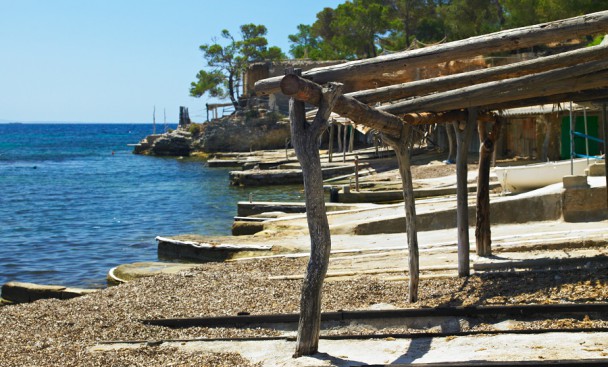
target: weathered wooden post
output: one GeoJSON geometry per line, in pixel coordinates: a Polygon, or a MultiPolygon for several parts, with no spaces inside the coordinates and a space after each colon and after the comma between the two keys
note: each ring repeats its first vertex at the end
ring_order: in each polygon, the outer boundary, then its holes
{"type": "Polygon", "coordinates": [[[448,156],[445,163],[452,164],[456,162],[455,155],[456,157],[456,143],[455,130],[452,124],[445,124],[445,127],[448,140],[448,156]]]}
{"type": "Polygon", "coordinates": [[[453,123],[456,132],[457,148],[456,168],[457,178],[457,220],[458,242],[458,273],[461,277],[470,275],[469,256],[470,248],[468,226],[469,228],[468,211],[467,168],[468,149],[477,119],[477,109],[471,107],[468,111],[467,123],[461,123],[457,121],[453,123]]]}
{"type": "Polygon", "coordinates": [[[602,119],[603,129],[604,151],[604,159],[606,178],[607,201],[607,208],[608,206],[608,130],[607,107],[607,103],[603,101],[602,106],[602,119]]]}
{"type": "Polygon", "coordinates": [[[337,136],[338,148],[338,152],[342,152],[342,124],[339,123],[337,126],[337,136]]]}
{"type": "Polygon", "coordinates": [[[323,89],[323,95],[317,114],[312,123],[308,123],[305,118],[304,103],[293,98],[290,101],[290,116],[292,143],[301,166],[304,179],[304,185],[307,221],[311,240],[311,251],[304,281],[302,287],[296,351],[294,357],[317,353],[320,330],[322,287],[328,266],[331,247],[330,231],[326,213],[324,199],[323,182],[318,144],[318,138],[327,127],[327,121],[337,98],[341,94],[342,84],[329,83],[328,87],[323,89]]]}
{"type": "Polygon", "coordinates": [[[349,138],[349,152],[351,152],[352,153],[354,149],[354,143],[355,129],[356,131],[354,124],[351,124],[349,128],[350,133],[349,138]]]}
{"type": "Polygon", "coordinates": [[[355,172],[355,191],[358,192],[359,192],[359,165],[358,156],[356,155],[354,160],[355,172]]]}
{"type": "Polygon", "coordinates": [[[490,217],[489,178],[491,164],[496,142],[499,137],[502,124],[501,117],[497,116],[490,132],[487,131],[487,123],[480,121],[478,123],[478,132],[481,144],[480,143],[479,163],[477,183],[476,227],[475,235],[476,239],[476,252],[478,256],[491,256],[491,232],[490,217]]]}
{"type": "Polygon", "coordinates": [[[419,253],[417,235],[415,201],[413,187],[413,182],[411,173],[410,150],[410,144],[412,136],[412,128],[408,125],[403,125],[401,136],[397,138],[390,137],[384,133],[383,140],[389,144],[394,149],[398,161],[399,171],[401,177],[404,200],[406,225],[406,230],[408,241],[408,247],[409,289],[408,300],[412,303],[417,302],[418,298],[419,278],[419,253]]]}
{"type": "Polygon", "coordinates": [[[331,164],[333,156],[333,151],[335,135],[335,124],[331,122],[330,127],[328,147],[328,160],[331,164]]]}
{"type": "Polygon", "coordinates": [[[342,152],[343,156],[343,164],[346,160],[346,153],[348,149],[347,146],[348,127],[348,125],[345,125],[344,127],[343,144],[343,148],[342,152]]]}

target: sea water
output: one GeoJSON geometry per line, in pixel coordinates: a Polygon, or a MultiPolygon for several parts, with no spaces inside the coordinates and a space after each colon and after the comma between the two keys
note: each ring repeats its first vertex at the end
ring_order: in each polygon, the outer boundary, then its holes
{"type": "Polygon", "coordinates": [[[210,168],[200,160],[155,157],[135,155],[127,144],[136,143],[153,131],[149,124],[58,124],[0,124],[0,284],[13,280],[17,281],[85,287],[103,287],[108,269],[124,263],[158,260],[155,237],[190,233],[206,235],[229,235],[233,218],[236,214],[237,202],[253,196],[254,200],[303,200],[300,186],[242,189],[229,186],[228,168],[210,168]]]}

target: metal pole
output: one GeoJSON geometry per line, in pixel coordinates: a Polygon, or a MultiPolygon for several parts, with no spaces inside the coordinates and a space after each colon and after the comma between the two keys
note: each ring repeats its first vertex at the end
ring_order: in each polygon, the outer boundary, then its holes
{"type": "Polygon", "coordinates": [[[574,130],[573,111],[572,102],[570,102],[570,138],[571,142],[570,147],[571,170],[571,175],[575,174],[574,173],[573,164],[574,164],[573,159],[574,161],[574,146],[575,148],[574,141],[574,130]]]}

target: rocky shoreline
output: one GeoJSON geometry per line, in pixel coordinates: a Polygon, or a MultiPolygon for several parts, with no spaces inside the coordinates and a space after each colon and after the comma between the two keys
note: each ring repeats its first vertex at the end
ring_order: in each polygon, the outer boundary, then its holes
{"type": "Polygon", "coordinates": [[[285,148],[290,136],[289,122],[281,120],[282,116],[277,113],[254,110],[248,114],[243,112],[207,122],[203,124],[191,123],[184,125],[180,125],[177,129],[160,134],[148,136],[134,146],[134,153],[161,156],[178,156],[203,155],[218,152],[248,152],[254,150],[265,150],[285,148]]]}

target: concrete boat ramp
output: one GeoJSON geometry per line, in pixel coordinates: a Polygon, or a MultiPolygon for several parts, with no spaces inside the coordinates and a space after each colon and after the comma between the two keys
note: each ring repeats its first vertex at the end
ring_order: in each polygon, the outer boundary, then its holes
{"type": "MultiPolygon", "coordinates": [[[[564,219],[570,222],[607,219],[605,178],[601,177],[588,177],[588,188],[575,187],[564,189],[562,183],[551,185],[544,188],[512,196],[491,195],[491,219],[493,225],[545,221],[552,221],[564,219]]],[[[332,234],[344,234],[367,235],[387,233],[401,233],[406,231],[403,203],[385,205],[364,204],[359,206],[355,204],[344,205],[342,210],[336,204],[330,204],[328,218],[332,234]]],[[[299,232],[307,232],[306,214],[277,215],[287,203],[265,204],[241,202],[238,207],[244,212],[258,214],[254,220],[238,217],[234,225],[237,230],[247,229],[247,234],[266,231],[299,232]],[[262,210],[274,213],[273,216],[264,217],[262,210]]],[[[427,197],[416,200],[417,228],[420,232],[452,228],[456,228],[456,201],[453,195],[436,197],[427,197]]],[[[475,215],[475,195],[469,195],[469,222],[474,225],[475,215]]],[[[422,189],[418,191],[420,196],[427,196],[422,189]]]]}
{"type": "MultiPolygon", "coordinates": [[[[588,187],[565,187],[561,183],[526,193],[509,196],[493,195],[491,199],[493,252],[500,253],[501,259],[471,257],[473,270],[480,271],[499,268],[514,268],[545,267],[553,262],[574,262],[578,259],[606,255],[608,211],[602,208],[606,201],[606,191],[603,177],[588,177],[588,187]]],[[[328,217],[332,234],[332,256],[328,279],[366,274],[392,279],[406,277],[407,244],[403,203],[385,205],[328,203],[328,217]]],[[[248,217],[239,217],[234,226],[244,226],[252,234],[216,239],[218,243],[226,241],[244,246],[241,251],[232,251],[224,260],[265,256],[307,256],[310,244],[305,213],[302,203],[239,203],[239,213],[248,217]],[[252,252],[246,247],[261,245],[269,246],[269,250],[252,252]]],[[[450,276],[455,273],[457,261],[456,203],[453,196],[417,199],[417,220],[422,276],[450,276]]],[[[173,249],[177,249],[173,255],[193,261],[207,259],[208,252],[203,249],[197,255],[195,245],[185,254],[183,247],[159,242],[163,255],[171,258],[173,249]]],[[[209,239],[196,236],[179,236],[172,239],[203,243],[209,239]]],[[[469,211],[471,225],[475,217],[474,197],[470,197],[469,211]]],[[[474,243],[474,227],[470,227],[470,240],[474,243]]]]}

